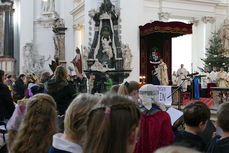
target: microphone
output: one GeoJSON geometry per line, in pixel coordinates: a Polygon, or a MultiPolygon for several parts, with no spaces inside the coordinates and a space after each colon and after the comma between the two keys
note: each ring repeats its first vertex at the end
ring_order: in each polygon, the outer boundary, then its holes
{"type": "Polygon", "coordinates": [[[189,74],[186,76],[191,76],[198,75],[200,73],[198,72],[194,72],[196,73],[189,74]]]}
{"type": "Polygon", "coordinates": [[[192,78],[187,78],[183,79],[180,79],[184,81],[185,80],[190,80],[192,78]]]}

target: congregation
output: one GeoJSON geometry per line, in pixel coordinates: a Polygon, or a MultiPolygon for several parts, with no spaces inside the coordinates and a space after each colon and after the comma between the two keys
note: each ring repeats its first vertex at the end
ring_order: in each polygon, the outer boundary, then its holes
{"type": "MultiPolygon", "coordinates": [[[[84,93],[88,91],[79,88],[85,85],[84,77],[80,76],[72,81],[67,72],[66,68],[60,65],[56,69],[53,74],[45,72],[39,77],[32,74],[28,76],[21,74],[15,82],[11,76],[5,75],[4,71],[0,70],[0,101],[1,105],[0,110],[0,123],[6,126],[5,132],[1,128],[0,146],[1,152],[20,153],[66,153],[70,152],[77,153],[152,153],[170,153],[175,152],[179,153],[183,152],[192,153],[204,152],[209,153],[226,153],[229,148],[229,118],[227,117],[229,112],[229,103],[220,104],[217,114],[216,126],[222,129],[222,135],[213,131],[204,137],[202,133],[209,129],[210,119],[210,110],[207,105],[202,102],[191,102],[184,108],[182,117],[177,122],[172,125],[170,117],[166,110],[168,108],[157,100],[158,89],[153,87],[149,90],[147,89],[143,91],[144,85],[139,89],[139,83],[135,81],[126,82],[120,85],[112,85],[112,80],[107,72],[105,75],[106,80],[104,82],[106,93],[102,94],[94,94],[84,93]]],[[[218,76],[221,72],[214,76],[218,76]]],[[[210,77],[212,80],[216,78],[210,77]]]]}

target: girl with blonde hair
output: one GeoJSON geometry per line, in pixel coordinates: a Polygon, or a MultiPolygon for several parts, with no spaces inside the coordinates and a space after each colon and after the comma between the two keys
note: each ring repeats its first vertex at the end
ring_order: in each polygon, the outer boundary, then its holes
{"type": "Polygon", "coordinates": [[[84,148],[84,153],[133,153],[135,146],[138,133],[140,116],[140,112],[134,102],[129,98],[117,95],[107,95],[101,100],[100,105],[92,110],[89,115],[87,122],[87,139],[84,148]]]}
{"type": "Polygon", "coordinates": [[[135,81],[131,81],[127,82],[127,81],[119,87],[118,94],[131,97],[135,102],[138,102],[139,96],[139,83],[135,81]]]}
{"type": "Polygon", "coordinates": [[[64,129],[64,134],[59,133],[54,135],[53,137],[53,141],[52,146],[49,151],[49,153],[71,152],[78,153],[82,153],[82,147],[81,149],[84,139],[84,138],[86,131],[86,121],[88,114],[94,105],[98,103],[99,99],[98,97],[88,94],[81,94],[77,97],[76,97],[67,109],[64,121],[64,125],[65,131],[64,129]]]}
{"type": "Polygon", "coordinates": [[[12,148],[8,148],[11,153],[47,153],[52,141],[52,137],[57,131],[57,122],[56,124],[57,119],[56,106],[54,99],[51,96],[43,94],[38,94],[29,99],[29,100],[26,107],[26,112],[22,123],[21,124],[17,134],[15,140],[13,141],[12,148]]]}

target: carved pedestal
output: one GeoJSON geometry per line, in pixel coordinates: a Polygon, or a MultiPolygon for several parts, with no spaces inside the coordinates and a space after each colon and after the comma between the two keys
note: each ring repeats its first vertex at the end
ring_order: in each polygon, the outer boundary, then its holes
{"type": "Polygon", "coordinates": [[[222,103],[227,102],[229,102],[229,88],[211,87],[213,88],[211,88],[213,93],[213,98],[214,106],[218,106],[222,103]]]}
{"type": "Polygon", "coordinates": [[[10,57],[0,57],[0,69],[5,71],[5,75],[7,73],[8,74],[15,75],[15,59],[10,57]]]}

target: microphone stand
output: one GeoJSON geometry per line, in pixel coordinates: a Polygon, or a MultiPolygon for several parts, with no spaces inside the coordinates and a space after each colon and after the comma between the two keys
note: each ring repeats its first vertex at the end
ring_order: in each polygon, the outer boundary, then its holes
{"type": "MultiPolygon", "coordinates": [[[[172,94],[167,97],[167,99],[174,95],[177,91],[181,89],[182,92],[182,86],[186,80],[189,80],[191,78],[187,78],[185,79],[184,79],[180,85],[172,92],[172,94]]],[[[184,101],[180,98],[179,97],[180,101],[178,103],[178,110],[181,110],[181,105],[183,102],[184,101]]]]}

